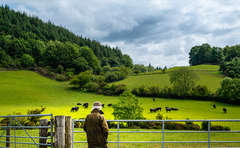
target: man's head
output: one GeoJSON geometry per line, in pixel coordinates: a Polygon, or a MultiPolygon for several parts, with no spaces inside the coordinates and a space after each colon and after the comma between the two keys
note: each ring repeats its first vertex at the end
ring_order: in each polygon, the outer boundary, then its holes
{"type": "Polygon", "coordinates": [[[95,109],[101,110],[102,108],[102,104],[98,101],[97,101],[93,103],[92,111],[95,109]]]}

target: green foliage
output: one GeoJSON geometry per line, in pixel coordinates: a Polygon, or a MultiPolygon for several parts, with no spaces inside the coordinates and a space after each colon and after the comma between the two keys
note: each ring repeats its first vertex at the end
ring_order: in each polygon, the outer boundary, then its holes
{"type": "Polygon", "coordinates": [[[137,75],[142,71],[139,70],[134,70],[133,72],[137,75]]]}
{"type": "Polygon", "coordinates": [[[114,110],[112,114],[113,115],[115,119],[143,119],[143,114],[142,116],[143,111],[143,107],[140,106],[138,98],[136,98],[136,96],[129,91],[125,91],[124,93],[120,95],[120,96],[115,104],[113,104],[113,108],[114,110]]]}
{"type": "Polygon", "coordinates": [[[65,68],[72,68],[76,69],[75,74],[85,71],[92,67],[94,74],[99,74],[101,71],[101,66],[109,65],[113,67],[125,66],[126,67],[132,68],[132,60],[129,55],[123,55],[118,47],[112,48],[107,45],[101,45],[98,41],[76,35],[64,27],[60,26],[56,26],[53,22],[49,21],[47,23],[43,21],[36,16],[31,17],[25,13],[19,12],[15,12],[15,10],[11,10],[7,5],[5,6],[0,6],[1,17],[0,18],[0,28],[1,32],[0,39],[0,46],[4,51],[4,52],[0,49],[0,67],[4,67],[8,68],[15,65],[13,64],[11,65],[6,57],[10,57],[13,61],[22,57],[23,54],[28,54],[32,56],[36,63],[38,67],[43,67],[47,65],[51,66],[52,68],[56,69],[58,65],[62,65],[65,68]],[[102,61],[100,66],[99,61],[102,61]]]}
{"type": "Polygon", "coordinates": [[[230,103],[239,104],[240,104],[240,80],[236,78],[232,79],[228,77],[225,77],[221,82],[221,88],[220,88],[217,90],[218,96],[220,100],[221,101],[230,103]]]}
{"type": "Polygon", "coordinates": [[[80,88],[84,89],[84,85],[88,83],[92,80],[92,71],[90,70],[86,70],[88,71],[82,72],[76,76],[72,79],[71,79],[69,83],[70,85],[74,85],[78,87],[79,88],[80,88]]]}
{"type": "Polygon", "coordinates": [[[56,68],[56,73],[61,74],[63,73],[64,69],[62,65],[58,65],[57,70],[56,68]]]}
{"type": "Polygon", "coordinates": [[[23,56],[21,58],[22,61],[24,66],[27,67],[31,66],[34,62],[34,60],[31,55],[27,54],[23,54],[23,56]]]}
{"type": "MultiPolygon", "coordinates": [[[[44,110],[45,112],[46,107],[42,107],[41,105],[41,109],[37,109],[29,110],[27,112],[28,115],[39,114],[41,114],[44,110]]],[[[35,125],[38,123],[41,117],[42,116],[29,116],[28,119],[30,121],[34,123],[35,123],[35,125]]]]}
{"type": "Polygon", "coordinates": [[[173,89],[176,94],[181,95],[186,95],[196,84],[197,79],[198,81],[198,75],[192,70],[186,67],[182,67],[178,69],[171,72],[170,75],[170,83],[174,84],[173,85],[173,89]]]}
{"type": "Polygon", "coordinates": [[[148,71],[148,68],[142,64],[135,64],[133,70],[138,70],[142,72],[143,73],[148,71]]]}

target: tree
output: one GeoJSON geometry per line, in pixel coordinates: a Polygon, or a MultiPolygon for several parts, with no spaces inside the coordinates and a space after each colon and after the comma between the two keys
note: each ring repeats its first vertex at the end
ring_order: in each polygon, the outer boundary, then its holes
{"type": "Polygon", "coordinates": [[[198,81],[198,75],[192,70],[187,67],[182,67],[182,68],[175,70],[170,73],[170,83],[173,84],[173,90],[176,94],[181,95],[186,95],[196,84],[197,79],[198,81]]]}
{"type": "Polygon", "coordinates": [[[86,70],[88,71],[82,72],[74,78],[72,79],[71,80],[69,84],[71,85],[75,85],[79,88],[80,88],[84,89],[84,85],[88,83],[92,80],[92,71],[90,70],[86,70]]]}
{"type": "Polygon", "coordinates": [[[129,91],[126,91],[122,93],[118,99],[118,100],[115,105],[114,103],[113,106],[114,112],[111,114],[114,115],[115,119],[143,119],[143,107],[141,107],[139,103],[139,99],[133,94],[129,91]]]}
{"type": "Polygon", "coordinates": [[[34,60],[31,55],[27,54],[23,54],[23,56],[21,58],[22,61],[24,66],[27,67],[31,66],[34,62],[34,60]]]}

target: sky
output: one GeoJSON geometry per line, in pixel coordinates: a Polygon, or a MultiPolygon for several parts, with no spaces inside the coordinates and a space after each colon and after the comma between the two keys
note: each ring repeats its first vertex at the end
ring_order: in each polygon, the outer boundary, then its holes
{"type": "Polygon", "coordinates": [[[75,34],[99,41],[103,45],[109,45],[112,47],[117,47],[125,54],[129,55],[132,59],[134,64],[142,64],[146,66],[150,64],[156,68],[157,66],[163,68],[167,65],[167,68],[178,66],[189,66],[189,52],[193,46],[200,45],[207,43],[212,46],[224,48],[226,45],[233,46],[240,43],[239,39],[240,35],[240,0],[1,0],[0,4],[8,6],[16,11],[25,12],[30,16],[37,16],[45,22],[51,21],[56,25],[63,26],[75,34]]]}

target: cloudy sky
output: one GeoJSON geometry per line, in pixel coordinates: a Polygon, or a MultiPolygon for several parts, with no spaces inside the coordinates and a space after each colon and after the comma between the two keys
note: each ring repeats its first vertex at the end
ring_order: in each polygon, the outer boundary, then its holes
{"type": "Polygon", "coordinates": [[[45,22],[50,20],[56,25],[62,25],[74,33],[86,37],[97,40],[104,45],[108,44],[113,47],[119,46],[123,54],[128,54],[133,60],[134,64],[141,64],[148,65],[149,63],[154,67],[159,66],[164,67],[185,66],[189,65],[188,53],[193,46],[205,43],[223,48],[227,45],[232,46],[240,43],[240,1],[236,0],[1,0],[0,4],[4,5],[6,4],[16,11],[27,12],[27,14],[37,16],[45,22]]]}

